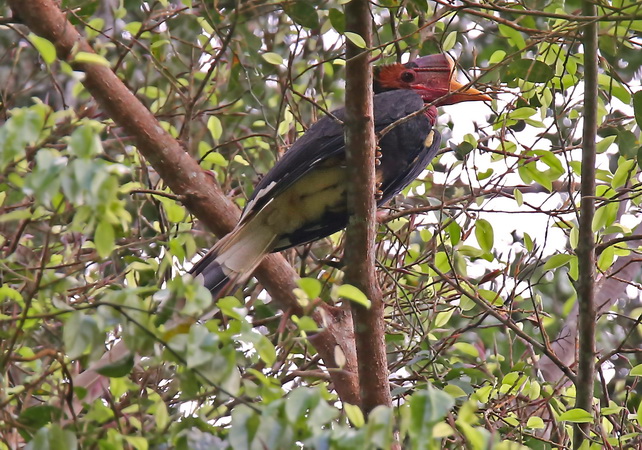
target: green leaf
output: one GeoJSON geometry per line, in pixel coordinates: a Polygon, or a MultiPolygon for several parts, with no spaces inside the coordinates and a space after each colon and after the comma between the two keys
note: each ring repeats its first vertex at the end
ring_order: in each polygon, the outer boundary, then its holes
{"type": "Polygon", "coordinates": [[[446,273],[451,270],[450,260],[449,255],[445,252],[437,252],[434,259],[434,263],[436,268],[441,272],[446,273]]]}
{"type": "Polygon", "coordinates": [[[160,98],[161,94],[161,91],[155,86],[142,86],[137,92],[137,94],[143,95],[149,98],[150,99],[156,99],[160,98]]]}
{"type": "Polygon", "coordinates": [[[85,33],[88,39],[93,39],[98,36],[100,31],[102,31],[105,25],[105,20],[101,18],[95,18],[90,20],[85,28],[85,33]]]}
{"type": "Polygon", "coordinates": [[[510,415],[506,415],[508,416],[504,417],[504,422],[512,427],[518,427],[520,424],[519,420],[516,419],[516,417],[510,415]]]}
{"type": "Polygon", "coordinates": [[[170,422],[170,418],[167,406],[159,395],[158,399],[154,405],[154,418],[158,429],[163,430],[170,422]]]}
{"type": "Polygon", "coordinates": [[[612,400],[609,401],[609,406],[603,407],[600,410],[600,414],[604,416],[606,415],[619,414],[624,408],[625,407],[619,406],[612,400]]]}
{"type": "Polygon", "coordinates": [[[148,450],[149,446],[147,439],[142,436],[125,435],[124,438],[131,447],[136,449],[137,450],[148,450]]]}
{"type": "Polygon", "coordinates": [[[552,191],[552,184],[553,180],[558,179],[554,172],[547,171],[543,171],[539,170],[534,162],[530,162],[520,167],[519,166],[518,171],[522,177],[526,176],[540,184],[545,187],[548,191],[552,191]]]}
{"type": "Polygon", "coordinates": [[[601,271],[605,271],[610,268],[613,263],[615,256],[615,246],[609,246],[602,251],[599,256],[597,263],[598,267],[601,271]]]}
{"type": "Polygon", "coordinates": [[[464,391],[461,387],[454,384],[449,384],[445,386],[444,386],[443,390],[453,398],[458,398],[467,397],[468,394],[464,391]]]}
{"type": "Polygon", "coordinates": [[[25,448],[29,450],[39,449],[58,450],[74,449],[79,448],[79,446],[76,435],[70,430],[63,430],[58,424],[53,424],[48,427],[44,427],[39,429],[34,438],[25,448]]]}
{"type": "Polygon", "coordinates": [[[29,33],[28,39],[40,54],[47,65],[51,64],[55,61],[57,56],[55,46],[48,40],[39,36],[38,36],[33,33],[29,33]]]}
{"type": "MultiPolygon", "coordinates": [[[[197,17],[196,19],[198,24],[203,30],[203,31],[209,35],[213,35],[215,34],[215,30],[205,17],[197,17]]],[[[136,23],[138,22],[133,22],[136,23]]]]}
{"type": "Polygon", "coordinates": [[[621,156],[628,159],[635,157],[637,154],[638,147],[637,140],[635,134],[628,130],[622,130],[618,132],[616,141],[618,146],[618,150],[621,156]]]}
{"type": "Polygon", "coordinates": [[[517,387],[520,381],[522,380],[523,376],[518,372],[509,372],[509,373],[505,375],[502,379],[502,385],[508,386],[512,388],[517,387]]]}
{"type": "Polygon", "coordinates": [[[356,33],[352,32],[345,32],[345,35],[347,39],[349,39],[352,44],[360,48],[366,48],[366,43],[362,36],[356,33]]]}
{"type": "Polygon", "coordinates": [[[338,287],[337,294],[339,296],[345,298],[363,306],[370,309],[371,302],[363,292],[356,287],[352,285],[348,284],[344,284],[338,287]]]}
{"type": "Polygon", "coordinates": [[[488,178],[493,175],[494,171],[494,169],[490,168],[485,171],[482,171],[484,172],[478,170],[476,173],[477,177],[478,180],[481,181],[488,178]]]}
{"type": "Polygon", "coordinates": [[[240,155],[238,154],[234,156],[233,161],[244,166],[248,166],[251,164],[240,155]]]}
{"type": "Polygon", "coordinates": [[[642,128],[642,90],[634,93],[632,100],[634,110],[634,114],[636,122],[638,127],[642,128]]]}
{"type": "Polygon", "coordinates": [[[490,65],[498,64],[504,60],[506,56],[506,52],[503,50],[497,50],[490,56],[489,61],[488,61],[490,65]]]}
{"type": "Polygon", "coordinates": [[[387,449],[392,448],[393,428],[396,422],[393,409],[382,405],[378,405],[368,415],[367,434],[372,448],[376,448],[387,449]]]}
{"type": "Polygon", "coordinates": [[[566,265],[574,256],[567,254],[557,254],[550,257],[543,266],[543,270],[551,270],[566,265]]]}
{"type": "Polygon", "coordinates": [[[507,81],[517,78],[527,81],[537,83],[545,83],[552,79],[554,75],[554,71],[552,67],[540,61],[529,59],[519,59],[512,62],[509,66],[504,76],[507,81]]]}
{"type": "MultiPolygon", "coordinates": [[[[142,26],[142,23],[138,21],[133,21],[124,25],[123,29],[128,32],[133,36],[138,35],[142,26]]],[[[206,23],[206,20],[203,18],[200,17],[196,19],[199,24],[201,20],[206,23]]],[[[214,31],[212,28],[210,34],[214,31]]]]}
{"type": "Polygon", "coordinates": [[[295,23],[307,28],[315,28],[319,26],[319,22],[316,8],[311,3],[306,0],[299,0],[289,4],[285,7],[285,11],[295,23]]]}
{"type": "MultiPolygon", "coordinates": [[[[47,111],[39,105],[35,105],[30,108],[15,109],[11,110],[11,116],[0,129],[0,167],[5,164],[24,154],[24,146],[30,144],[35,144],[39,139],[45,124],[45,115],[47,111]]],[[[55,152],[45,149],[50,155],[55,152]]],[[[38,158],[39,151],[35,158],[38,158]]],[[[19,178],[17,182],[24,178],[19,178]]]]}
{"type": "Polygon", "coordinates": [[[609,146],[613,144],[615,141],[617,137],[616,135],[611,135],[613,136],[608,136],[596,143],[596,151],[599,155],[600,154],[607,150],[609,146]]]}
{"type": "Polygon", "coordinates": [[[229,163],[221,153],[212,151],[207,153],[207,154],[203,160],[205,162],[211,163],[213,165],[217,165],[222,167],[226,167],[230,164],[229,163]]]}
{"type": "Polygon", "coordinates": [[[335,8],[331,8],[329,11],[329,18],[331,23],[333,27],[338,33],[343,34],[345,31],[345,14],[339,10],[335,8]]]}
{"type": "Polygon", "coordinates": [[[475,307],[477,305],[476,304],[473,299],[469,296],[465,295],[461,297],[459,307],[462,311],[468,311],[475,307]]]}
{"type": "Polygon", "coordinates": [[[523,37],[520,32],[506,25],[500,24],[498,26],[500,32],[504,37],[508,38],[509,42],[510,42],[519,49],[523,49],[526,45],[523,37]]]}
{"type": "Polygon", "coordinates": [[[212,137],[215,141],[219,140],[222,134],[223,130],[222,125],[220,119],[216,116],[213,115],[208,118],[207,127],[212,137]]]}
{"type": "Polygon", "coordinates": [[[630,91],[622,85],[618,80],[612,77],[605,73],[598,73],[598,82],[601,87],[610,94],[614,96],[624,103],[628,104],[632,101],[630,91]]]}
{"type": "Polygon", "coordinates": [[[261,335],[259,339],[255,343],[255,348],[257,349],[259,356],[268,366],[272,366],[276,360],[276,350],[272,342],[264,336],[261,335]]]}
{"type": "Polygon", "coordinates": [[[418,28],[417,24],[411,21],[404,21],[399,24],[398,31],[399,35],[403,37],[405,43],[409,46],[414,46],[419,44],[419,39],[418,28]]]}
{"type": "Polygon", "coordinates": [[[102,56],[95,53],[87,52],[83,52],[82,51],[74,55],[73,61],[74,63],[91,64],[95,64],[100,65],[106,67],[110,67],[110,64],[108,60],[102,56]]]}
{"type": "Polygon", "coordinates": [[[518,206],[522,206],[523,204],[523,195],[521,191],[517,188],[514,188],[513,194],[515,199],[518,206]]]}
{"type": "Polygon", "coordinates": [[[452,346],[463,353],[478,359],[479,355],[479,352],[477,348],[473,345],[469,343],[465,342],[457,342],[452,346]]]}
{"type": "Polygon", "coordinates": [[[98,255],[102,258],[109,256],[114,248],[115,244],[115,236],[114,227],[106,220],[101,220],[98,225],[94,234],[94,241],[98,255]]]}
{"type": "Polygon", "coordinates": [[[365,424],[365,420],[364,415],[359,406],[353,405],[348,403],[344,403],[344,410],[346,413],[346,415],[354,427],[359,428],[363,427],[365,424]]]}
{"type": "Polygon", "coordinates": [[[465,141],[462,141],[455,149],[455,156],[460,160],[464,160],[467,155],[474,150],[475,147],[469,142],[465,141]]]}
{"type": "Polygon", "coordinates": [[[24,409],[18,417],[18,422],[28,427],[36,429],[44,426],[54,421],[59,420],[62,415],[62,411],[58,408],[50,405],[46,405],[34,405],[24,409]]]}
{"type": "Polygon", "coordinates": [[[629,373],[629,376],[642,376],[642,364],[641,364],[634,366],[629,373]]]}
{"type": "Polygon", "coordinates": [[[402,218],[395,219],[388,223],[387,225],[393,232],[397,232],[400,230],[409,223],[408,219],[401,217],[402,218]]]}
{"type": "Polygon", "coordinates": [[[296,315],[292,315],[292,320],[302,332],[310,332],[315,333],[319,331],[319,328],[315,321],[309,316],[304,316],[300,318],[296,315]]]}
{"type": "Polygon", "coordinates": [[[319,280],[312,278],[302,278],[297,281],[297,283],[301,289],[305,292],[309,299],[315,299],[321,294],[322,286],[319,280]]]}
{"type": "MultiPolygon", "coordinates": [[[[430,384],[426,390],[418,391],[411,396],[409,403],[410,416],[409,431],[412,441],[416,444],[428,442],[432,437],[431,429],[444,418],[455,404],[454,399],[445,392],[437,389],[430,384]]],[[[414,448],[419,448],[415,444],[414,448]]]]}
{"type": "Polygon", "coordinates": [[[625,185],[628,180],[635,176],[636,161],[632,159],[628,160],[620,161],[611,181],[611,187],[615,189],[619,188],[625,185]]]}
{"type": "Polygon", "coordinates": [[[309,408],[314,392],[312,389],[304,387],[298,387],[287,395],[285,403],[285,414],[288,421],[293,424],[297,424],[300,420],[305,418],[305,413],[309,408]]]}
{"type": "Polygon", "coordinates": [[[534,108],[527,107],[524,107],[516,109],[510,113],[510,118],[513,119],[517,120],[529,118],[536,114],[537,110],[534,108]]]}
{"type": "Polygon", "coordinates": [[[559,418],[560,421],[565,421],[575,423],[593,423],[594,419],[592,414],[580,408],[573,408],[561,414],[559,418]]]}
{"type": "Polygon", "coordinates": [[[327,401],[320,401],[322,398],[323,391],[319,389],[314,389],[314,395],[312,398],[309,415],[304,418],[304,422],[307,422],[311,424],[327,424],[337,419],[341,413],[336,407],[329,405],[327,401]]]}
{"type": "Polygon", "coordinates": [[[169,40],[164,39],[162,40],[154,41],[150,47],[153,50],[160,48],[171,43],[169,40]]]}
{"type": "Polygon", "coordinates": [[[100,140],[97,134],[93,128],[87,125],[84,125],[74,130],[70,138],[69,145],[70,151],[78,157],[88,159],[102,153],[103,148],[100,140]]]}
{"type": "Polygon", "coordinates": [[[476,390],[473,394],[471,398],[475,399],[481,402],[482,403],[486,403],[490,400],[490,396],[493,392],[493,386],[487,385],[476,390]]]}
{"type": "Polygon", "coordinates": [[[443,42],[442,47],[442,51],[447,52],[453,48],[456,43],[457,37],[457,31],[451,31],[446,37],[443,42]]]}
{"type": "Polygon", "coordinates": [[[14,301],[20,304],[24,301],[22,296],[20,292],[12,288],[5,284],[1,284],[0,287],[0,302],[4,302],[8,300],[14,301]]]}
{"type": "Polygon", "coordinates": [[[100,340],[100,335],[96,321],[91,317],[79,311],[72,313],[71,317],[67,320],[63,329],[63,340],[68,358],[73,360],[84,354],[92,348],[93,344],[100,340]]]}
{"type": "Polygon", "coordinates": [[[489,222],[484,219],[477,219],[475,226],[475,235],[480,246],[480,248],[486,252],[490,252],[492,250],[494,243],[494,232],[492,226],[489,222]]]}
{"type": "Polygon", "coordinates": [[[438,313],[436,317],[434,322],[434,326],[437,328],[441,327],[448,323],[452,315],[455,310],[454,308],[449,309],[449,310],[438,313]]]}
{"type": "Polygon", "coordinates": [[[477,291],[479,296],[485,300],[490,304],[497,306],[501,306],[504,305],[505,301],[500,294],[494,291],[486,289],[478,289],[477,291]]]}
{"type": "Polygon", "coordinates": [[[251,440],[259,426],[260,420],[259,416],[247,405],[242,404],[232,409],[231,416],[232,417],[230,430],[228,440],[231,448],[240,449],[250,449],[251,440]]]}
{"type": "Polygon", "coordinates": [[[177,223],[182,221],[186,217],[187,213],[186,209],[179,203],[172,199],[160,196],[156,198],[163,206],[167,215],[167,219],[171,222],[177,223]]]}
{"type": "Polygon", "coordinates": [[[218,307],[225,315],[234,318],[238,320],[242,320],[242,315],[239,311],[243,309],[243,306],[239,300],[235,297],[231,296],[227,296],[219,299],[216,303],[218,307]]]}
{"type": "Polygon", "coordinates": [[[283,60],[282,56],[276,53],[272,52],[267,52],[262,55],[263,59],[269,63],[278,66],[283,64],[283,60]]]}
{"type": "Polygon", "coordinates": [[[461,238],[461,228],[457,222],[453,221],[448,225],[447,229],[446,229],[449,235],[450,241],[452,246],[455,246],[460,242],[461,238]]]}

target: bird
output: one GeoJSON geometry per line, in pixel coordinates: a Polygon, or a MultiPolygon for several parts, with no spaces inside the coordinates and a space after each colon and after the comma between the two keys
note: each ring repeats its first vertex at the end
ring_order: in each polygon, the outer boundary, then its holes
{"type": "MultiPolygon", "coordinates": [[[[346,227],[348,221],[347,200],[347,171],[343,123],[346,110],[339,109],[317,121],[294,143],[258,183],[248,200],[238,223],[232,231],[217,242],[208,253],[193,266],[189,273],[202,282],[216,299],[246,280],[267,253],[280,251],[326,237],[346,227]]],[[[447,53],[419,57],[404,64],[398,63],[374,67],[373,98],[374,125],[376,133],[387,132],[378,140],[376,173],[377,187],[377,206],[381,207],[417,178],[439,151],[442,136],[434,128],[437,117],[437,107],[468,101],[490,101],[490,97],[474,88],[465,86],[456,81],[453,59],[447,53]]]]}

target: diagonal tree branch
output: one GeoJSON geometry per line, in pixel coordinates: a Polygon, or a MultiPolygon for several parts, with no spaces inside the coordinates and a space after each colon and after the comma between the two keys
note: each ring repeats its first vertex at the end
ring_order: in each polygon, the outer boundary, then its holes
{"type": "MultiPolygon", "coordinates": [[[[85,73],[83,84],[109,116],[130,135],[134,136],[138,150],[154,168],[173,192],[180,196],[185,206],[219,236],[231,231],[238,219],[240,212],[236,206],[228,200],[216,184],[184,150],[179,143],[164,130],[154,116],[126,87],[111,69],[100,64],[74,61],[74,56],[78,51],[94,53],[91,47],[66,18],[53,0],[10,0],[9,4],[16,16],[36,34],[47,39],[54,44],[59,58],[70,63],[74,68],[85,73]]],[[[343,401],[358,403],[359,395],[355,376],[356,364],[350,338],[340,343],[336,337],[350,335],[350,325],[344,314],[337,314],[333,308],[323,304],[311,314],[316,322],[325,329],[315,336],[315,345],[327,367],[340,370],[330,370],[336,390],[343,401]],[[334,359],[337,345],[341,347],[347,359],[341,370],[334,359]]],[[[296,285],[296,273],[279,254],[272,254],[264,259],[255,274],[281,308],[298,315],[305,313],[292,292],[296,285]]]]}

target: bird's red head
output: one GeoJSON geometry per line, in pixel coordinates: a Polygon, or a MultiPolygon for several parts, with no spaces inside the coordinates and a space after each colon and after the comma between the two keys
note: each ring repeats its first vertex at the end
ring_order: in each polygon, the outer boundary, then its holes
{"type": "Polygon", "coordinates": [[[489,96],[471,87],[467,88],[455,80],[454,60],[445,54],[438,54],[418,58],[405,64],[395,64],[387,65],[376,68],[374,85],[375,93],[399,89],[411,89],[421,95],[425,103],[432,103],[436,106],[449,105],[467,101],[479,101],[492,100],[489,96]]]}

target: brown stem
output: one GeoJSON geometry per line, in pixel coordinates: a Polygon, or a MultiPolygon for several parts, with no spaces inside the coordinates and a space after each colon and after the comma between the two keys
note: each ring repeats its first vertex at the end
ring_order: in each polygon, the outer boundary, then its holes
{"type": "MultiPolygon", "coordinates": [[[[347,39],[346,88],[346,108],[345,123],[347,164],[349,172],[348,195],[348,206],[350,214],[345,247],[346,273],[346,282],[357,286],[371,300],[371,308],[355,304],[351,305],[354,325],[362,410],[367,414],[378,405],[390,406],[392,401],[389,387],[385,340],[384,305],[375,275],[375,250],[374,243],[376,219],[375,182],[375,140],[373,112],[372,68],[370,64],[368,50],[359,48],[347,39]]],[[[372,44],[372,27],[370,6],[367,0],[352,0],[345,7],[346,30],[359,34],[364,40],[368,49],[372,44]]]]}
{"type": "MultiPolygon", "coordinates": [[[[585,76],[584,81],[584,115],[581,172],[581,202],[579,222],[579,243],[577,249],[579,276],[577,285],[578,303],[578,363],[576,389],[576,407],[592,413],[595,370],[595,343],[596,313],[594,300],[595,280],[595,243],[592,225],[594,214],[596,142],[597,124],[598,92],[597,37],[597,23],[593,21],[586,24],[583,29],[584,61],[585,76]]],[[[590,423],[574,425],[573,446],[577,450],[590,435],[590,423]]],[[[594,2],[582,2],[582,12],[584,16],[596,16],[596,7],[594,2]]]]}

